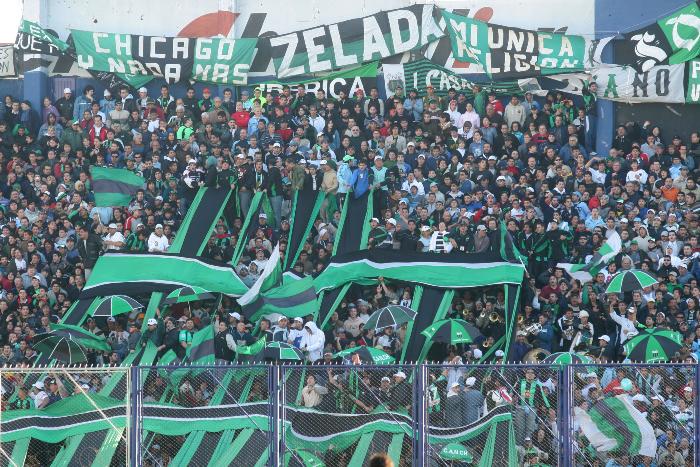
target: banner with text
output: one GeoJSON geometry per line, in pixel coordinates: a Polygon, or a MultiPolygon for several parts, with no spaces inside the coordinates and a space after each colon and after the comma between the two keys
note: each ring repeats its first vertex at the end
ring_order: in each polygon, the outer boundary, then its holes
{"type": "Polygon", "coordinates": [[[2,45],[0,48],[0,77],[7,77],[16,76],[15,59],[15,51],[13,45],[2,45]]]}
{"type": "Polygon", "coordinates": [[[600,54],[604,46],[612,37],[606,38],[599,41],[587,39],[582,36],[536,31],[491,24],[475,19],[443,11],[446,31],[451,41],[453,57],[457,60],[481,65],[489,76],[503,78],[565,73],[582,71],[600,62],[600,54]]]}
{"type": "Polygon", "coordinates": [[[580,95],[583,89],[593,82],[598,85],[597,98],[627,103],[677,103],[700,104],[700,60],[692,60],[682,64],[670,65],[659,65],[640,73],[630,66],[601,65],[587,73],[557,75],[519,80],[518,84],[523,91],[529,91],[537,95],[545,95],[553,90],[580,95]]]}
{"type": "MultiPolygon", "coordinates": [[[[419,48],[444,36],[443,32],[437,23],[439,11],[432,5],[415,5],[405,8],[379,12],[374,15],[316,27],[283,35],[261,39],[258,54],[271,56],[278,78],[283,78],[332,70],[378,60],[419,48]]],[[[256,61],[267,58],[256,56],[256,61]]]]}
{"type": "Polygon", "coordinates": [[[284,85],[290,86],[290,90],[293,94],[297,92],[297,86],[303,84],[307,92],[314,93],[319,90],[323,90],[328,97],[338,98],[340,90],[344,91],[349,96],[354,96],[357,90],[362,89],[368,96],[370,88],[377,85],[378,62],[372,62],[361,66],[345,69],[330,73],[323,73],[316,77],[303,77],[272,81],[266,80],[257,86],[264,92],[281,92],[284,85]]]}
{"type": "Polygon", "coordinates": [[[91,70],[147,76],[156,76],[164,78],[169,83],[191,80],[220,84],[241,85],[247,84],[247,76],[258,39],[199,38],[148,36],[71,30],[76,50],[79,67],[91,70]]]}

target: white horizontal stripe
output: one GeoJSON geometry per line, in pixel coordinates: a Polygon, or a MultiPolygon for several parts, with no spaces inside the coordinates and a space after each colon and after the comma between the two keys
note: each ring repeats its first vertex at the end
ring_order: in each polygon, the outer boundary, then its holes
{"type": "Polygon", "coordinates": [[[492,267],[507,266],[516,267],[524,270],[522,264],[503,262],[477,263],[453,263],[431,262],[418,262],[402,263],[398,262],[380,263],[364,260],[351,261],[353,262],[335,263],[331,262],[328,267],[340,268],[348,265],[359,264],[363,264],[378,269],[385,269],[403,267],[416,267],[420,266],[443,267],[457,267],[469,269],[492,268],[492,267]]]}

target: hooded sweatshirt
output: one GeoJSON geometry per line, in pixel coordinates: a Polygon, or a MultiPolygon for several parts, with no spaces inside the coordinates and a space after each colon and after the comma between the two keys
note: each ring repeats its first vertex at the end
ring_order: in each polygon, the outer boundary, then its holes
{"type": "Polygon", "coordinates": [[[304,324],[305,331],[302,337],[300,346],[302,350],[307,352],[309,361],[314,362],[322,358],[325,341],[325,334],[319,330],[315,323],[312,322],[308,322],[304,324]]]}

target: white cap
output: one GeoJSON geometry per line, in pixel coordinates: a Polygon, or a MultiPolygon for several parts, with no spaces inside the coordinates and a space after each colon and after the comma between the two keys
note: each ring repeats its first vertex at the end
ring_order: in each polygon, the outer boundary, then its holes
{"type": "Polygon", "coordinates": [[[390,382],[391,381],[390,378],[385,376],[386,377],[382,377],[381,381],[386,381],[390,382]]]}
{"type": "Polygon", "coordinates": [[[138,90],[139,93],[143,92],[147,92],[147,89],[144,87],[140,87],[138,90]]]}
{"type": "Polygon", "coordinates": [[[424,225],[422,226],[421,226],[420,230],[423,231],[429,231],[431,229],[430,226],[424,225]]]}
{"type": "Polygon", "coordinates": [[[399,377],[404,379],[406,378],[406,374],[402,371],[399,371],[392,376],[397,377],[399,377]]]}
{"type": "Polygon", "coordinates": [[[585,378],[597,378],[597,374],[595,372],[591,372],[584,375],[585,378]]]}
{"type": "Polygon", "coordinates": [[[155,229],[163,229],[163,225],[161,224],[156,224],[155,229]]]}
{"type": "Polygon", "coordinates": [[[453,382],[450,387],[451,389],[457,387],[458,387],[461,385],[457,382],[453,382]]]}
{"type": "Polygon", "coordinates": [[[79,386],[84,390],[86,390],[86,391],[90,389],[90,386],[84,383],[79,386]]]}
{"type": "Polygon", "coordinates": [[[373,217],[372,219],[371,217],[371,222],[375,222],[379,223],[379,219],[375,217],[373,217]]]}
{"type": "Polygon", "coordinates": [[[607,335],[603,335],[599,337],[599,340],[603,340],[609,343],[610,341],[610,337],[607,335]]]}
{"type": "Polygon", "coordinates": [[[230,314],[229,312],[229,316],[235,318],[236,320],[240,320],[241,319],[241,315],[239,313],[235,312],[231,312],[230,314]]]}
{"type": "Polygon", "coordinates": [[[465,385],[469,387],[470,387],[474,386],[476,382],[476,378],[474,377],[470,377],[465,380],[465,385]]]}
{"type": "Polygon", "coordinates": [[[108,226],[108,228],[113,229],[117,229],[117,224],[115,223],[110,223],[108,226]]]}
{"type": "Polygon", "coordinates": [[[42,390],[44,389],[44,385],[43,381],[36,381],[32,386],[38,389],[42,390]]]}
{"type": "Polygon", "coordinates": [[[687,386],[683,388],[683,391],[687,392],[691,392],[693,391],[692,387],[688,386],[687,386]]]}
{"type": "Polygon", "coordinates": [[[506,181],[506,178],[503,176],[498,176],[496,179],[497,181],[502,180],[502,181],[506,181]]]}
{"type": "Polygon", "coordinates": [[[64,88],[63,92],[64,94],[68,93],[72,93],[71,89],[67,87],[65,88],[64,88]]]}
{"type": "Polygon", "coordinates": [[[273,147],[281,147],[281,144],[277,142],[273,144],[273,147]]]}
{"type": "Polygon", "coordinates": [[[397,225],[397,223],[395,219],[391,218],[388,218],[386,222],[395,226],[397,225]]]}
{"type": "Polygon", "coordinates": [[[503,357],[505,356],[504,351],[500,350],[498,350],[495,352],[495,356],[498,357],[503,357]]]}
{"type": "Polygon", "coordinates": [[[105,89],[103,93],[104,96],[111,96],[111,91],[110,93],[109,89],[105,89]]]}
{"type": "Polygon", "coordinates": [[[665,400],[662,396],[658,395],[655,395],[651,397],[651,401],[656,400],[663,403],[665,400]]]}
{"type": "Polygon", "coordinates": [[[151,318],[147,320],[147,325],[151,326],[152,325],[157,325],[158,323],[157,319],[153,318],[151,318]]]}
{"type": "Polygon", "coordinates": [[[586,311],[585,310],[581,310],[579,313],[579,318],[583,318],[584,317],[588,318],[589,317],[589,313],[586,311]]]}
{"type": "Polygon", "coordinates": [[[278,322],[280,322],[284,320],[285,320],[289,319],[285,316],[281,315],[278,319],[278,322]]]}
{"type": "Polygon", "coordinates": [[[487,230],[487,227],[485,225],[481,224],[477,226],[477,230],[487,230]]]}
{"type": "Polygon", "coordinates": [[[475,349],[473,352],[473,357],[476,358],[481,358],[483,356],[483,352],[479,349],[475,349]]]}
{"type": "Polygon", "coordinates": [[[267,214],[265,213],[260,213],[259,216],[259,218],[267,219],[267,214]]]}
{"type": "Polygon", "coordinates": [[[294,318],[294,321],[297,322],[302,323],[304,322],[302,318],[301,317],[298,317],[294,318]]]}

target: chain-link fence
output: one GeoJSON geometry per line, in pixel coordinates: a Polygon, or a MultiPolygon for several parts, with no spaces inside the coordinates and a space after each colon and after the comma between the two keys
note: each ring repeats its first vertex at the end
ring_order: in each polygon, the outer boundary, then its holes
{"type": "Polygon", "coordinates": [[[271,454],[271,435],[272,417],[269,388],[271,366],[248,366],[180,367],[156,367],[142,368],[140,372],[140,457],[142,465],[149,466],[178,465],[201,466],[214,465],[267,465],[271,454]]]}
{"type": "Polygon", "coordinates": [[[695,466],[697,462],[698,379],[696,364],[623,365],[444,365],[300,365],[110,368],[40,368],[0,369],[2,404],[0,408],[0,466],[90,465],[95,466],[241,465],[332,466],[366,465],[374,453],[385,453],[399,466],[419,465],[438,466],[473,465],[514,466],[695,466]]]}
{"type": "Polygon", "coordinates": [[[579,466],[606,465],[621,465],[698,466],[696,459],[697,381],[697,365],[668,364],[660,365],[618,365],[575,365],[567,368],[570,384],[569,402],[570,430],[571,464],[579,466]]]}
{"type": "Polygon", "coordinates": [[[130,372],[128,368],[73,368],[26,368],[0,369],[2,404],[0,411],[0,466],[94,465],[123,466],[129,463],[131,412],[130,372]]]}
{"type": "Polygon", "coordinates": [[[394,461],[395,465],[413,465],[413,448],[416,430],[416,419],[415,380],[418,376],[417,366],[347,366],[319,365],[310,367],[290,366],[282,367],[282,416],[283,420],[281,461],[288,466],[319,465],[334,467],[366,465],[373,453],[387,453],[394,461]]]}
{"type": "Polygon", "coordinates": [[[558,458],[558,421],[560,414],[560,402],[558,391],[560,377],[556,370],[546,366],[488,366],[447,364],[426,366],[426,389],[424,393],[427,430],[424,454],[425,465],[446,466],[467,464],[482,465],[531,465],[539,463],[556,466],[558,458]]]}

